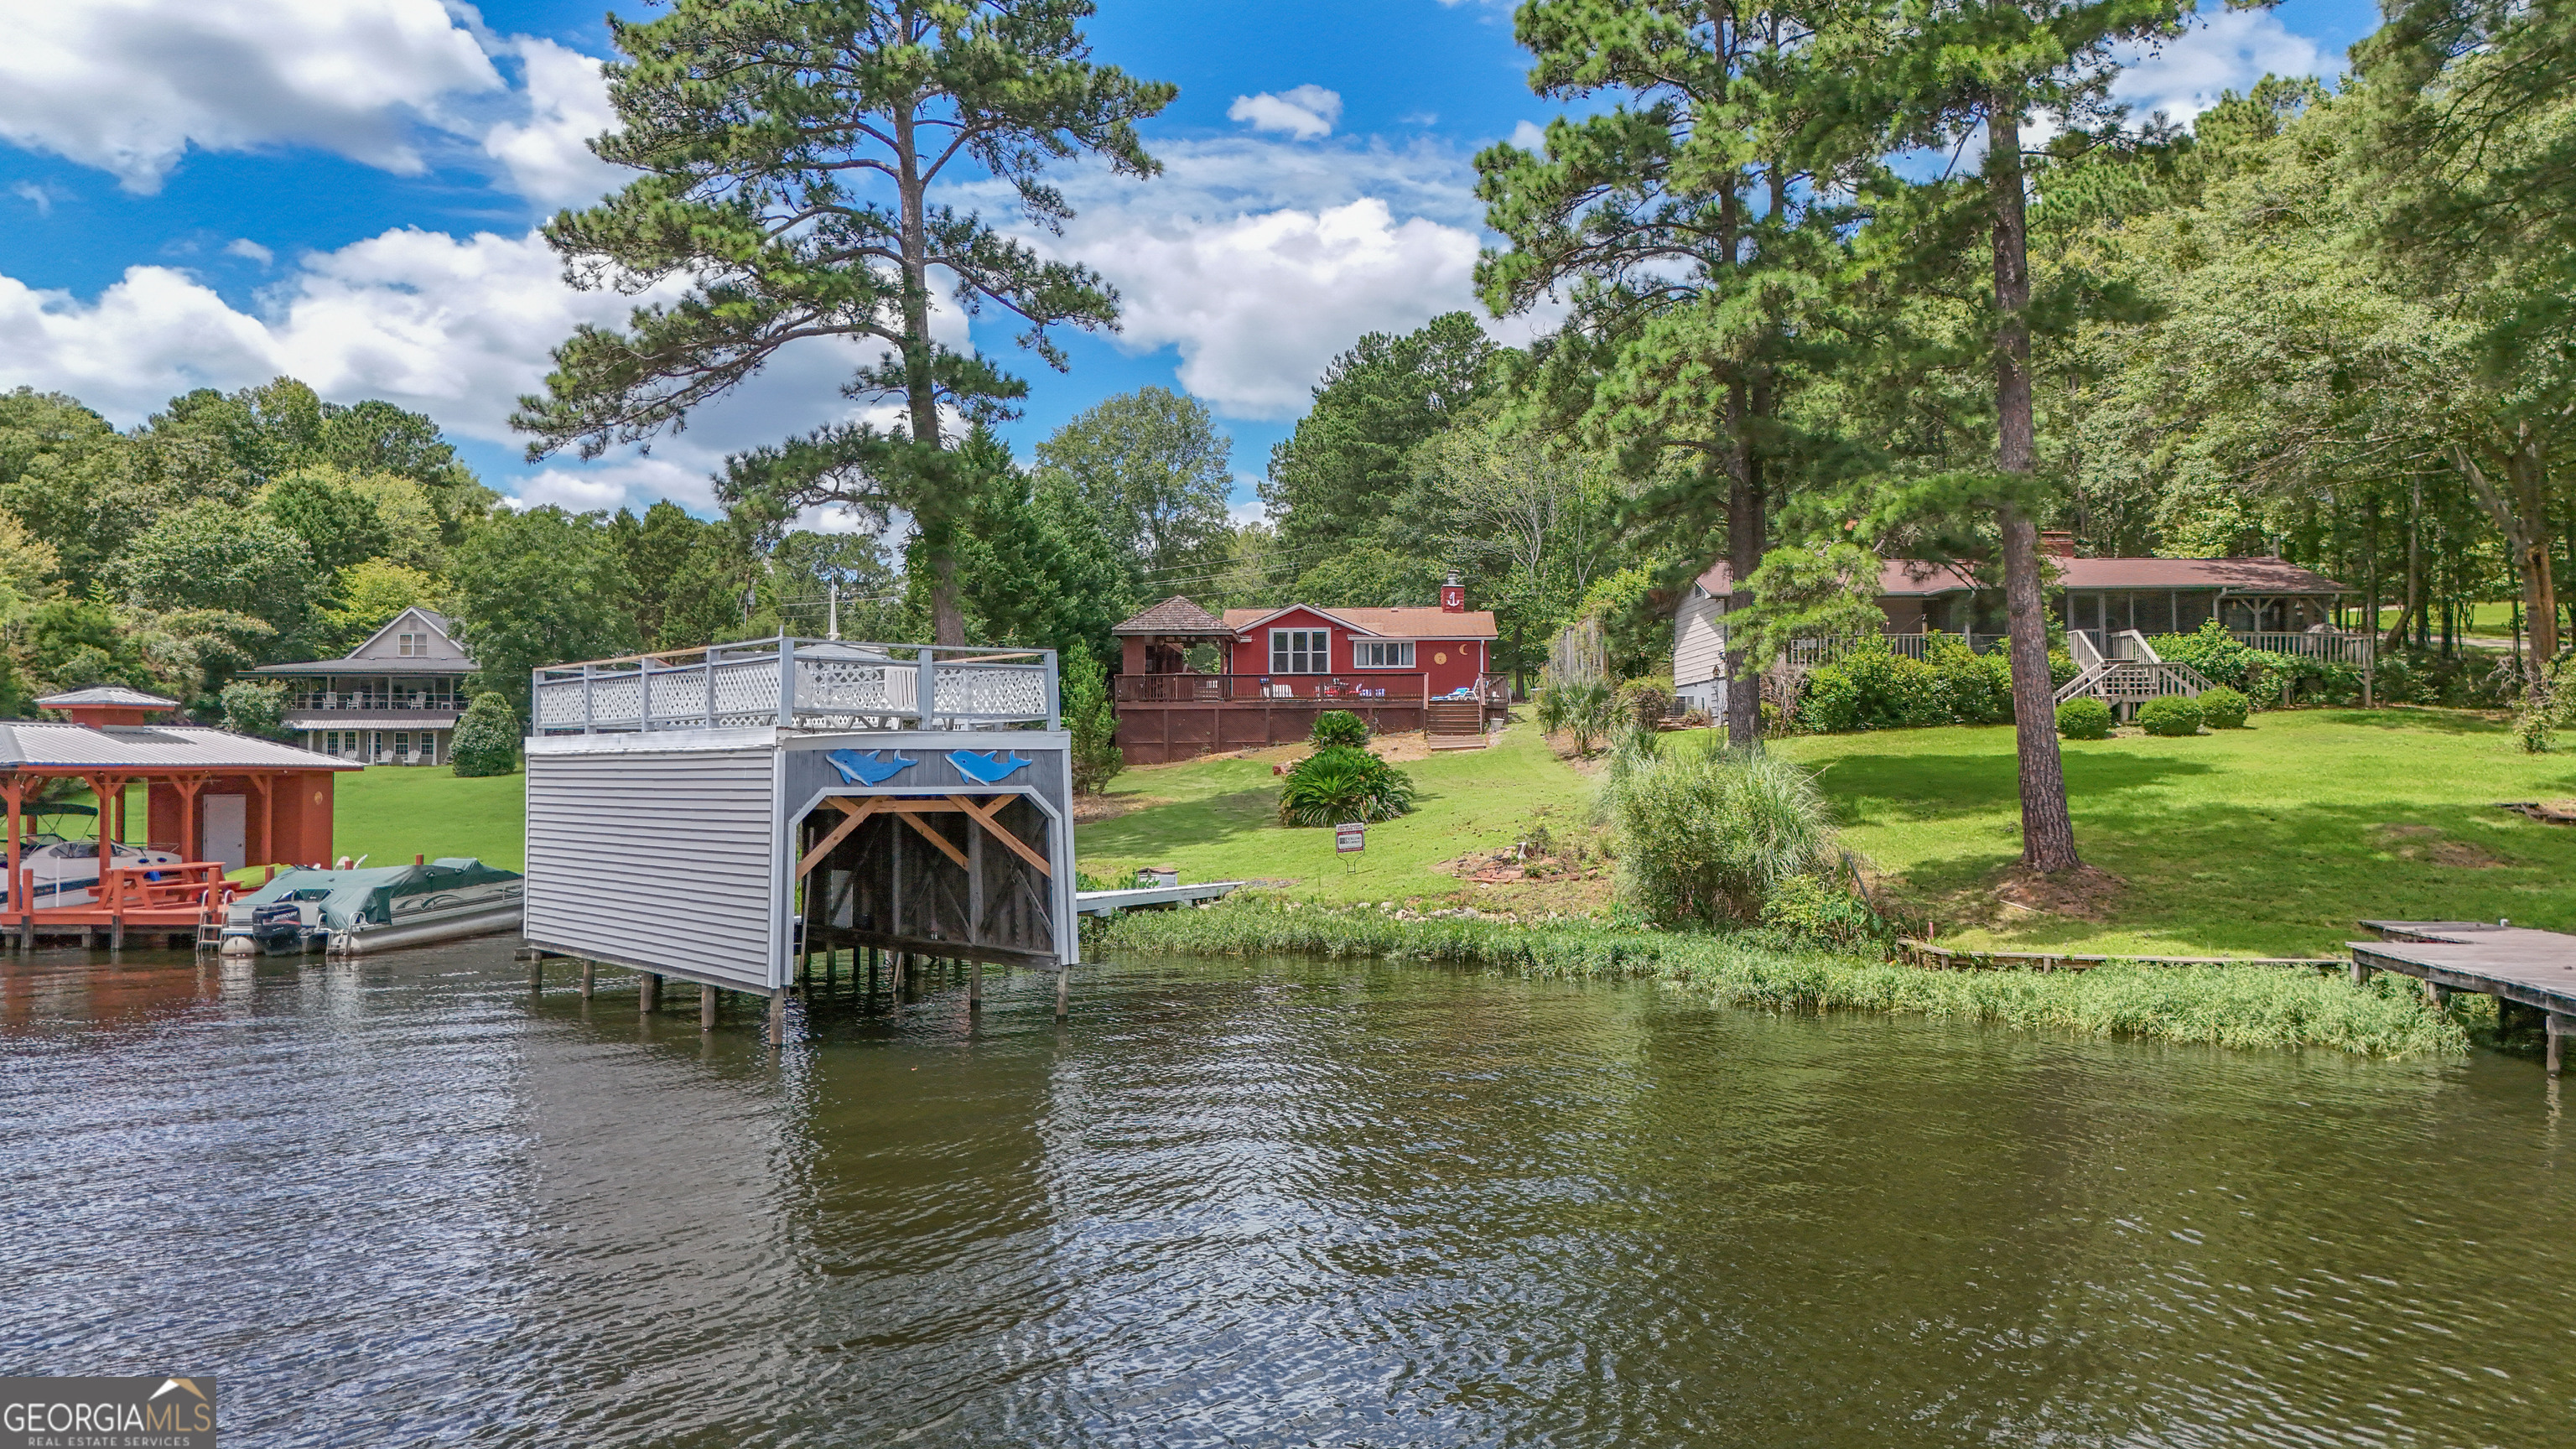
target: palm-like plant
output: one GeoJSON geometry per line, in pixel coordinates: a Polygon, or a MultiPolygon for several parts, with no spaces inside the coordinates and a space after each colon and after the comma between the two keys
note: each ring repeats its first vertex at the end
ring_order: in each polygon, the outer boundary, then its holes
{"type": "Polygon", "coordinates": [[[1372,822],[1395,818],[1412,810],[1413,784],[1406,775],[1367,751],[1344,746],[1322,749],[1291,768],[1279,800],[1279,816],[1283,824],[1294,826],[1328,826],[1350,821],[1372,822]]]}
{"type": "Polygon", "coordinates": [[[1550,684],[1539,692],[1535,719],[1544,733],[1570,733],[1579,755],[1592,754],[1597,743],[1612,731],[1620,708],[1615,693],[1606,682],[1596,680],[1550,684]]]}

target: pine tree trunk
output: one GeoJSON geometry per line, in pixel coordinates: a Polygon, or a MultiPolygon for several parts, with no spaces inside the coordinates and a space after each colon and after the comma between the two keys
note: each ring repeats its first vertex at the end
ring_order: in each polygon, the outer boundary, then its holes
{"type": "Polygon", "coordinates": [[[923,528],[933,575],[931,592],[934,644],[959,645],[966,643],[956,580],[956,562],[948,531],[923,516],[946,506],[956,480],[928,466],[943,445],[933,360],[926,226],[926,183],[919,174],[915,121],[909,108],[898,108],[893,121],[899,162],[900,244],[905,285],[903,296],[904,362],[909,433],[917,448],[911,463],[917,473],[910,491],[916,526],[923,528]]]}
{"type": "MultiPolygon", "coordinates": [[[[2021,863],[2044,873],[2079,867],[2054,720],[2054,687],[2048,660],[2041,556],[2036,524],[2015,502],[2007,501],[1996,510],[2002,545],[2024,848],[2021,863]]],[[[2026,216],[2017,108],[1998,94],[1988,111],[1989,145],[1984,178],[1994,215],[1993,259],[1998,327],[1996,382],[1999,434],[1997,469],[2008,475],[2027,476],[2035,470],[2035,430],[2029,330],[2025,314],[2029,299],[2026,216]]]]}
{"type": "Polygon", "coordinates": [[[2521,430],[2510,466],[2516,526],[2511,539],[2520,575],[2523,614],[2529,622],[2530,648],[2525,660],[2528,677],[2538,680],[2559,649],[2556,600],[2549,547],[2549,498],[2545,465],[2534,433],[2527,424],[2521,430]]]}
{"type": "MultiPolygon", "coordinates": [[[[1754,602],[1748,579],[1761,564],[1766,518],[1751,451],[1744,438],[1745,390],[1740,383],[1730,388],[1727,410],[1728,547],[1732,589],[1729,602],[1730,613],[1749,607],[1754,602]]],[[[1735,643],[1724,656],[1728,681],[1726,721],[1729,747],[1742,752],[1760,751],[1761,672],[1767,661],[1752,658],[1750,651],[1735,643]]]]}

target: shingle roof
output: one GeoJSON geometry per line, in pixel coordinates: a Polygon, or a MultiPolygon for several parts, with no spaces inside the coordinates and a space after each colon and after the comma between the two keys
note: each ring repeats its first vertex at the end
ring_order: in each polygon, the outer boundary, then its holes
{"type": "MultiPolygon", "coordinates": [[[[2331,594],[2352,592],[2347,586],[2275,557],[2238,557],[2207,559],[2054,557],[2047,561],[2058,571],[2052,587],[2083,589],[2153,589],[2270,594],[2331,594]]],[[[1919,597],[1975,590],[1978,586],[1967,571],[1958,565],[1899,559],[1883,563],[1880,596],[1919,597]]],[[[1713,596],[1723,597],[1732,591],[1730,566],[1720,561],[1698,576],[1698,586],[1713,596]]]]}
{"type": "Polygon", "coordinates": [[[312,677],[329,676],[360,677],[382,675],[464,675],[476,672],[476,665],[471,660],[406,657],[364,659],[340,658],[260,666],[244,672],[249,674],[274,677],[312,677]]]}
{"type": "Polygon", "coordinates": [[[1225,635],[1231,632],[1222,621],[1186,597],[1174,595],[1142,611],[1112,628],[1113,635],[1225,635]]]}
{"type": "Polygon", "coordinates": [[[61,709],[77,707],[124,707],[154,709],[177,709],[178,701],[119,685],[98,685],[41,698],[35,701],[39,707],[61,709]]]}
{"type": "Polygon", "coordinates": [[[205,726],[91,726],[63,723],[0,722],[0,768],[27,766],[79,766],[122,767],[140,770],[347,770],[358,766],[294,746],[235,734],[205,726]]]}
{"type": "Polygon", "coordinates": [[[1381,607],[1338,607],[1327,609],[1309,605],[1296,604],[1265,608],[1242,608],[1225,610],[1224,624],[1235,633],[1294,608],[1304,608],[1372,635],[1402,639],[1500,638],[1493,612],[1477,610],[1453,612],[1431,606],[1381,607]]]}

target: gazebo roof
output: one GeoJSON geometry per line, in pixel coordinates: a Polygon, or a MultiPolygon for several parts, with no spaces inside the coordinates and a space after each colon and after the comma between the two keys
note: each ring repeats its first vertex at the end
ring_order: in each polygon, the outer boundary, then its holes
{"type": "Polygon", "coordinates": [[[1231,637],[1234,632],[1225,622],[1185,597],[1175,595],[1144,610],[1113,628],[1112,634],[1176,637],[1231,637]]]}
{"type": "Polygon", "coordinates": [[[64,709],[84,707],[103,707],[172,710],[179,708],[179,701],[118,685],[97,685],[37,699],[34,703],[41,708],[64,709]]]}

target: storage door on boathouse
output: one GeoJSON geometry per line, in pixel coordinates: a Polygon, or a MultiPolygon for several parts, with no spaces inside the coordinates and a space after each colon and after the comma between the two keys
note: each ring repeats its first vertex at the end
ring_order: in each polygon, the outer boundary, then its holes
{"type": "Polygon", "coordinates": [[[783,984],[782,913],[778,905],[777,751],[769,730],[539,737],[528,741],[525,936],[548,950],[761,991],[783,984]]]}

